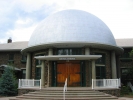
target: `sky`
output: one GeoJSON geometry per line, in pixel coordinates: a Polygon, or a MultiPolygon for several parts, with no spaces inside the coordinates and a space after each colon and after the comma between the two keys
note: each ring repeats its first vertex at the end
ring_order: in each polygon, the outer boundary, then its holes
{"type": "Polygon", "coordinates": [[[31,38],[30,37],[34,30],[40,22],[50,15],[59,11],[69,9],[74,9],[86,11],[98,17],[99,18],[109,27],[113,34],[116,39],[125,38],[133,38],[133,0],[0,0],[0,43],[6,43],[8,38],[12,38],[13,43],[14,42],[21,41],[27,41],[31,38]]]}

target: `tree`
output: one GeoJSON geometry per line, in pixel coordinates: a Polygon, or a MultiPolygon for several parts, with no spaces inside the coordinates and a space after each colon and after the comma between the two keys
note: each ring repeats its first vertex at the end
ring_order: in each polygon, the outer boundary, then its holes
{"type": "Polygon", "coordinates": [[[1,79],[0,77],[0,95],[5,96],[13,96],[17,95],[17,84],[16,79],[14,75],[14,71],[13,68],[8,66],[8,68],[7,66],[4,70],[4,74],[3,72],[1,79]]]}

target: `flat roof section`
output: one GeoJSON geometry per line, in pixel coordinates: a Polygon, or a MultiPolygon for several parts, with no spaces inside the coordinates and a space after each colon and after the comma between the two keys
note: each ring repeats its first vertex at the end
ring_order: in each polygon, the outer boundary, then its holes
{"type": "Polygon", "coordinates": [[[51,56],[39,56],[33,57],[40,60],[49,60],[47,61],[52,60],[95,60],[102,57],[102,55],[51,55],[53,56],[49,55],[51,56]]]}

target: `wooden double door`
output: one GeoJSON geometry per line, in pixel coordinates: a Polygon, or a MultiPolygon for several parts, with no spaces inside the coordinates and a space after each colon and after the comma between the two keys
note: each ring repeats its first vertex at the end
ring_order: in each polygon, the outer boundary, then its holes
{"type": "Polygon", "coordinates": [[[67,77],[67,86],[71,87],[72,85],[72,87],[76,86],[74,87],[80,86],[81,81],[80,76],[80,63],[76,62],[67,62],[63,63],[58,63],[57,66],[57,86],[64,86],[64,84],[67,77]]]}

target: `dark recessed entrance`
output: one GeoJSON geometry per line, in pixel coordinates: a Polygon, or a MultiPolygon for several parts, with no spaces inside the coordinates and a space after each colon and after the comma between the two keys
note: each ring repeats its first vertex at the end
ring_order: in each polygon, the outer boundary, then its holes
{"type": "Polygon", "coordinates": [[[85,65],[84,61],[59,61],[55,62],[54,60],[53,64],[52,77],[52,86],[59,87],[63,87],[65,83],[66,77],[67,79],[67,86],[70,87],[81,87],[86,86],[86,79],[85,75],[86,77],[85,70],[85,65]]]}

